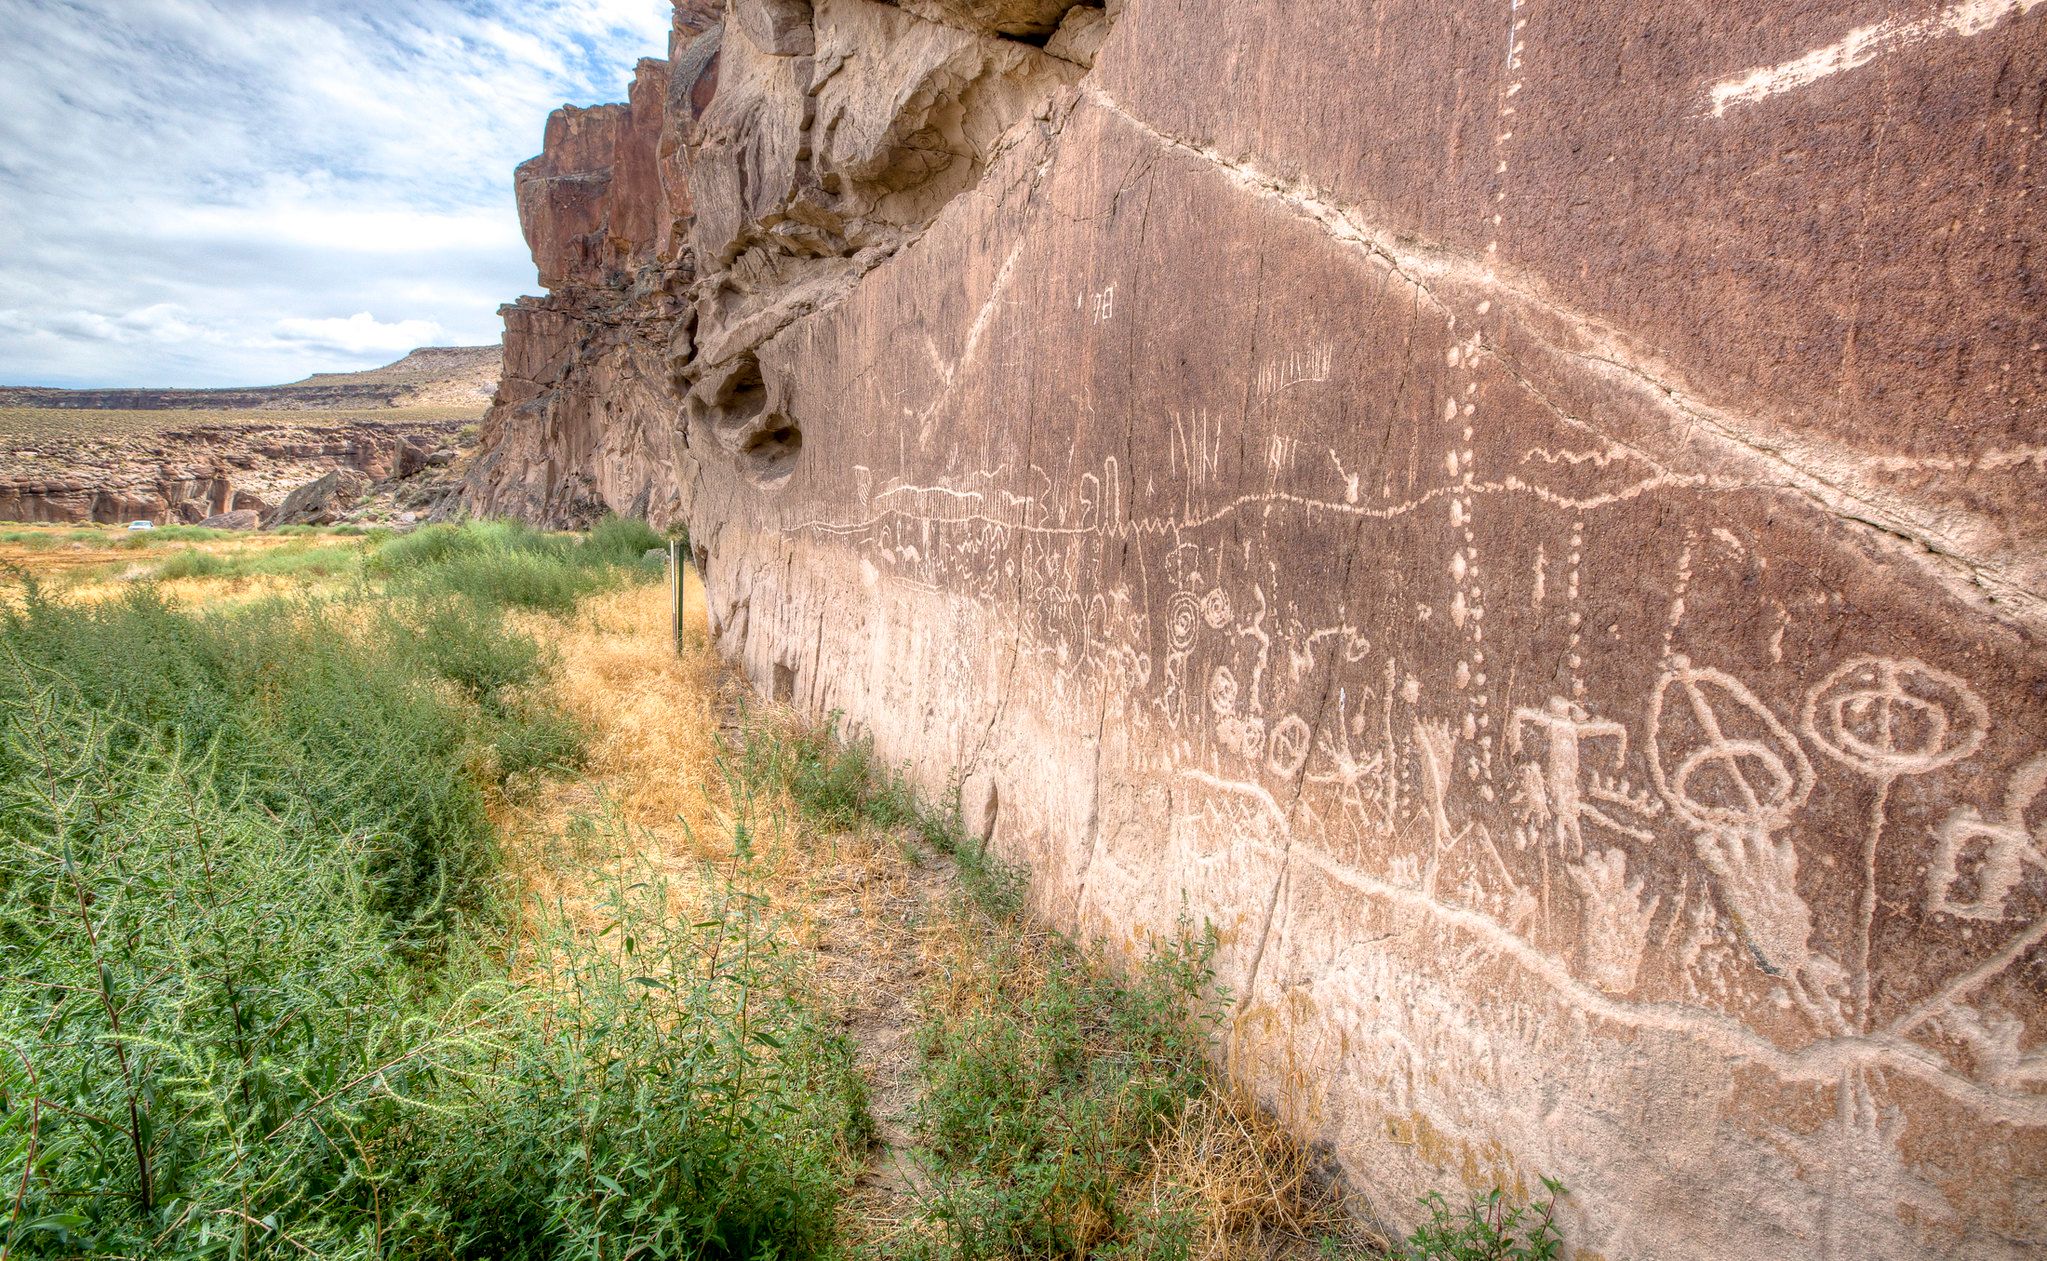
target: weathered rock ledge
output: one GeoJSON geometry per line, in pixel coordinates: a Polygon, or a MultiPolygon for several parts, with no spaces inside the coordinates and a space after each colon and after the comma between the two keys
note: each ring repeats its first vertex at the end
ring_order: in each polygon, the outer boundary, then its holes
{"type": "Polygon", "coordinates": [[[719,642],[765,693],[846,719],[935,788],[958,776],[969,820],[1032,872],[1042,913],[1126,949],[1192,915],[1222,929],[1232,1069],[1331,1150],[1377,1211],[1400,1223],[1429,1186],[1561,1178],[1575,1247],[1605,1258],[2021,1258],[2047,1248],[2047,524],[2047,293],[2039,279],[2047,4],[1982,0],[1937,7],[1498,3],[1404,8],[1330,1],[736,0],[680,7],[670,59],[640,65],[628,104],[556,115],[519,201],[549,296],[507,307],[507,373],[464,492],[470,508],[570,523],[610,508],[689,522],[719,642]]]}

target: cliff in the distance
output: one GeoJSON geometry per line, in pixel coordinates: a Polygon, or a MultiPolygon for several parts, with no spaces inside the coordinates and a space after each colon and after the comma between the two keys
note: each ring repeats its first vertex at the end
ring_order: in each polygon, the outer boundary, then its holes
{"type": "Polygon", "coordinates": [[[495,390],[502,357],[499,347],[422,347],[387,365],[366,371],[318,374],[288,385],[221,389],[112,388],[88,389],[0,388],[0,521],[62,523],[193,523],[226,512],[242,512],[238,525],[276,514],[294,490],[338,472],[350,484],[380,484],[397,503],[365,505],[368,509],[423,513],[448,493],[452,465],[495,390]]]}
{"type": "Polygon", "coordinates": [[[1128,949],[1190,914],[1221,929],[1233,1070],[1334,1153],[1357,1190],[1394,1223],[1432,1185],[1562,1179],[1573,1246],[1606,1258],[2021,1258],[2047,1248],[2047,514],[2047,315],[2039,173],[2047,147],[2047,3],[1692,5],[1518,1],[1409,6],[1330,0],[735,0],[681,5],[669,60],[641,63],[628,104],[557,113],[518,197],[548,296],[507,306],[507,369],[464,495],[471,509],[573,523],[611,509],[689,523],[719,643],[765,693],[846,720],[935,789],[957,776],[969,822],[1032,872],[1039,912],[1128,949]]]}

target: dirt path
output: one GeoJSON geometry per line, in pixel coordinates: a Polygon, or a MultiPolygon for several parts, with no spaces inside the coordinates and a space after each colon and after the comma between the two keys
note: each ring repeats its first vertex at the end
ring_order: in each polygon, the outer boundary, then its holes
{"type": "MultiPolygon", "coordinates": [[[[850,832],[824,832],[778,786],[738,782],[735,765],[748,734],[735,719],[745,693],[707,645],[700,588],[690,584],[691,631],[680,655],[670,641],[665,583],[593,597],[567,622],[536,618],[530,628],[560,654],[555,699],[585,725],[590,747],[582,775],[530,786],[503,816],[512,873],[544,902],[595,923],[598,877],[638,863],[681,877],[703,872],[706,861],[728,862],[736,812],[753,835],[759,887],[783,921],[782,938],[805,953],[806,973],[823,1007],[837,1016],[867,1087],[875,1140],[843,1206],[841,1221],[848,1244],[886,1251],[923,1221],[934,1188],[917,1156],[916,1121],[922,1087],[919,1038],[924,1002],[935,993],[942,1008],[986,984],[986,963],[958,933],[959,877],[953,863],[915,839],[864,826],[850,832]],[[600,816],[623,825],[593,832],[589,822],[600,816]]],[[[1285,1160],[1270,1125],[1226,1099],[1210,1098],[1196,1105],[1151,1154],[1157,1175],[1179,1189],[1212,1225],[1190,1255],[1204,1259],[1313,1256],[1302,1229],[1275,1229],[1289,1219],[1270,1205],[1301,1200],[1300,1187],[1280,1188],[1274,1177],[1297,1180],[1303,1164],[1285,1160]]],[[[748,724],[801,726],[791,717],[756,711],[748,724]]]]}
{"type": "Polygon", "coordinates": [[[918,1071],[918,996],[931,978],[931,962],[922,949],[922,929],[929,915],[957,890],[957,881],[945,860],[912,851],[893,837],[840,837],[840,849],[857,847],[869,852],[858,885],[843,883],[820,899],[814,911],[818,922],[818,980],[838,1008],[870,1092],[869,1107],[876,1126],[876,1145],[848,1206],[848,1214],[871,1238],[908,1218],[929,1189],[913,1156],[915,1112],[922,1091],[918,1071]]]}
{"type": "MultiPolygon", "coordinates": [[[[584,774],[539,786],[504,818],[520,879],[551,904],[588,897],[587,870],[641,860],[675,872],[710,856],[731,805],[722,762],[744,737],[733,720],[739,699],[729,675],[707,646],[701,589],[692,578],[687,595],[689,636],[680,655],[668,641],[665,585],[624,590],[592,599],[567,625],[535,619],[529,627],[561,654],[556,699],[581,720],[591,736],[584,774]],[[562,853],[557,839],[581,820],[609,810],[629,825],[638,853],[562,853]]],[[[788,802],[774,802],[755,824],[767,841],[767,885],[797,944],[812,954],[811,971],[820,996],[841,1019],[868,1087],[877,1140],[846,1208],[850,1234],[881,1238],[913,1216],[925,1188],[911,1151],[918,1098],[917,1001],[934,968],[923,947],[923,925],[958,889],[950,862],[901,837],[868,829],[820,837],[788,802]]]]}

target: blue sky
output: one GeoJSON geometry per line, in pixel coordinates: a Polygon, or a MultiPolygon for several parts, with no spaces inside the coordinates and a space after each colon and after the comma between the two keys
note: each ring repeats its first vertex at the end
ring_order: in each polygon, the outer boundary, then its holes
{"type": "Polygon", "coordinates": [[[199,386],[272,383],[386,362],[415,345],[496,342],[498,304],[538,289],[512,204],[511,169],[537,151],[549,109],[621,99],[638,57],[665,55],[669,3],[652,0],[0,0],[0,384],[199,386]]]}

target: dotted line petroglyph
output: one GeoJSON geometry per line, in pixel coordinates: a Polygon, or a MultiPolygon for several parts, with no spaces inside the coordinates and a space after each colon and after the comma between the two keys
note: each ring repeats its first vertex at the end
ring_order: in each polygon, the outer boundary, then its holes
{"type": "MultiPolygon", "coordinates": [[[[1255,505],[1263,532],[1286,531],[1271,511],[1395,522],[1488,492],[1461,479],[1392,504],[1344,504],[1274,491],[1166,517],[1131,514],[1128,497],[1143,475],[1112,460],[1057,493],[1040,468],[971,475],[950,486],[887,485],[874,499],[902,505],[858,521],[805,524],[864,546],[895,582],[956,594],[978,581],[1019,583],[1022,652],[1066,679],[1088,673],[1116,692],[1137,736],[1156,722],[1176,775],[1193,766],[1218,788],[1267,800],[1271,783],[1305,790],[1286,833],[1301,859],[1352,887],[1434,916],[1527,966],[1566,1001],[1606,1020],[1683,1032],[1798,1081],[1836,1079],[1852,1090],[1863,1070],[1903,1071],[2010,1123],[2047,1124],[2047,1096],[2036,1092],[2031,1048],[2015,1043],[1994,1080],[1982,1056],[1954,1058],[1957,1027],[1981,1041],[2004,1027],[1997,1010],[1971,998],[2047,936],[2047,908],[2024,892],[2026,872],[2047,871],[2038,829],[2047,755],[2011,771],[2003,798],[1912,825],[1931,862],[1910,892],[1934,924],[2012,924],[2007,940],[1903,1013],[1880,1011],[1871,994],[1874,854],[1901,826],[1886,811],[1893,783],[1936,775],[1979,756],[1996,724],[1975,690],[1959,676],[1916,660],[1853,656],[1827,668],[1786,717],[1729,667],[1697,663],[1673,645],[1635,717],[1588,709],[1576,619],[1562,694],[1503,710],[1496,770],[1469,771],[1476,722],[1466,688],[1427,685],[1349,622],[1320,623],[1271,607],[1256,550],[1211,540],[1220,522],[1255,505]],[[1824,767],[1837,794],[1863,784],[1871,805],[1851,924],[1823,931],[1803,891],[1811,881],[1799,829],[1824,767]],[[1166,549],[1153,579],[1167,589],[1080,597],[1110,547],[1152,539],[1166,549]],[[1658,887],[1633,866],[1632,854],[1677,844],[1698,861],[1674,886],[1658,887]],[[1752,1030],[1754,1004],[1770,992],[1807,1023],[1802,1044],[1752,1030]],[[1334,701],[1321,716],[1294,699],[1305,680],[1334,676],[1334,701]],[[1481,822],[1482,786],[1507,793],[1514,829],[1481,822]],[[1000,502],[1009,521],[974,509],[1000,502]],[[1455,718],[1429,712],[1451,701],[1455,718]]],[[[1575,614],[1585,600],[1583,501],[1564,498],[1563,557],[1545,580],[1575,614]]],[[[1216,460],[1213,433],[1193,424],[1185,448],[1159,454],[1184,473],[1216,460]]],[[[1681,592],[1697,584],[1707,534],[1692,532],[1683,548],[1681,592]]],[[[1712,555],[1738,560],[1748,549],[1717,540],[1712,555]]],[[[1648,493],[1637,482],[1608,495],[1648,493]]]]}

